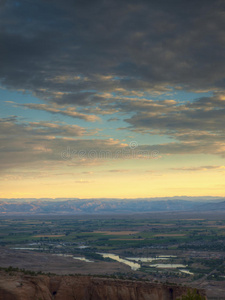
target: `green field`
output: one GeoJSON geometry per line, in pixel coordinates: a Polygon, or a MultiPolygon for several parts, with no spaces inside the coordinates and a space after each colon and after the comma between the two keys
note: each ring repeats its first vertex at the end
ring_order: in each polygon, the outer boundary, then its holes
{"type": "MultiPolygon", "coordinates": [[[[60,216],[24,218],[17,218],[7,217],[0,219],[0,246],[12,248],[25,248],[29,250],[30,248],[34,251],[56,254],[66,254],[79,255],[96,260],[105,260],[97,252],[115,253],[121,257],[136,256],[141,258],[146,257],[154,257],[162,255],[172,255],[166,262],[171,264],[182,264],[188,267],[190,274],[178,274],[177,269],[168,270],[168,268],[157,269],[147,262],[141,262],[141,266],[140,271],[147,274],[156,274],[160,277],[163,273],[166,274],[170,273],[173,276],[190,277],[190,280],[197,280],[201,278],[206,278],[209,280],[224,280],[225,272],[224,262],[225,256],[225,219],[209,216],[200,219],[182,216],[171,217],[167,218],[165,214],[160,217],[156,217],[150,215],[144,217],[139,215],[132,216],[126,215],[122,217],[106,216],[78,216],[64,217],[60,216]]],[[[159,258],[156,262],[163,263],[164,261],[159,258]]]]}

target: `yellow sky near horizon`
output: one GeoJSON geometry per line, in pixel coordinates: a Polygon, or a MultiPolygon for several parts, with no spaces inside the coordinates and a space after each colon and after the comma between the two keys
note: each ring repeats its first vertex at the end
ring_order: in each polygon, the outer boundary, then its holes
{"type": "Polygon", "coordinates": [[[63,174],[59,175],[55,174],[48,174],[47,177],[19,178],[16,180],[15,178],[4,180],[1,184],[0,198],[46,198],[44,197],[55,198],[61,197],[70,198],[134,198],[157,197],[169,197],[185,195],[186,196],[204,196],[208,195],[217,196],[225,196],[224,190],[225,186],[224,182],[225,172],[222,168],[211,170],[178,170],[158,171],[147,172],[142,170],[126,170],[126,169],[97,172],[90,172],[86,174],[63,174]]]}

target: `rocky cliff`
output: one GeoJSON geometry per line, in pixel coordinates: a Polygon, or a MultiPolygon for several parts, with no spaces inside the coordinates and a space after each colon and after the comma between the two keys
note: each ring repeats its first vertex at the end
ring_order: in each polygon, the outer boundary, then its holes
{"type": "Polygon", "coordinates": [[[144,282],[124,280],[106,279],[87,276],[29,276],[18,273],[14,275],[0,274],[0,300],[80,300],[158,300],[173,300],[187,292],[187,288],[185,287],[144,282]]]}

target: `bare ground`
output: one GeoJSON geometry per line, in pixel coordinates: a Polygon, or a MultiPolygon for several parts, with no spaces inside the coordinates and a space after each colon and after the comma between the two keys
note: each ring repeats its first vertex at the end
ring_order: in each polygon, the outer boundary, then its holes
{"type": "Polygon", "coordinates": [[[7,267],[11,266],[15,268],[16,267],[34,271],[40,271],[48,273],[48,272],[58,274],[95,274],[99,275],[102,274],[111,274],[115,272],[129,273],[131,270],[127,265],[121,264],[117,262],[111,262],[97,261],[93,263],[90,263],[83,261],[76,260],[71,257],[62,257],[51,254],[39,253],[33,251],[21,250],[16,250],[0,247],[0,267],[7,267]]]}

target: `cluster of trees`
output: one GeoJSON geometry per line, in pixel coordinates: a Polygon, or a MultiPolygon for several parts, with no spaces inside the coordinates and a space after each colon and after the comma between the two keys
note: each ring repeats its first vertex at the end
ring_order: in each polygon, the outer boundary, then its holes
{"type": "Polygon", "coordinates": [[[45,273],[41,271],[35,272],[36,271],[26,270],[22,268],[23,269],[21,269],[17,267],[8,266],[10,267],[6,268],[0,267],[0,270],[2,270],[6,272],[7,273],[9,273],[9,275],[13,275],[13,273],[17,272],[21,272],[26,275],[36,276],[39,275],[48,275],[48,276],[52,275],[56,275],[56,274],[48,272],[49,273],[45,273]]]}
{"type": "Polygon", "coordinates": [[[182,296],[180,299],[177,300],[206,300],[206,298],[198,293],[196,289],[194,290],[188,290],[187,294],[182,296]]]}

